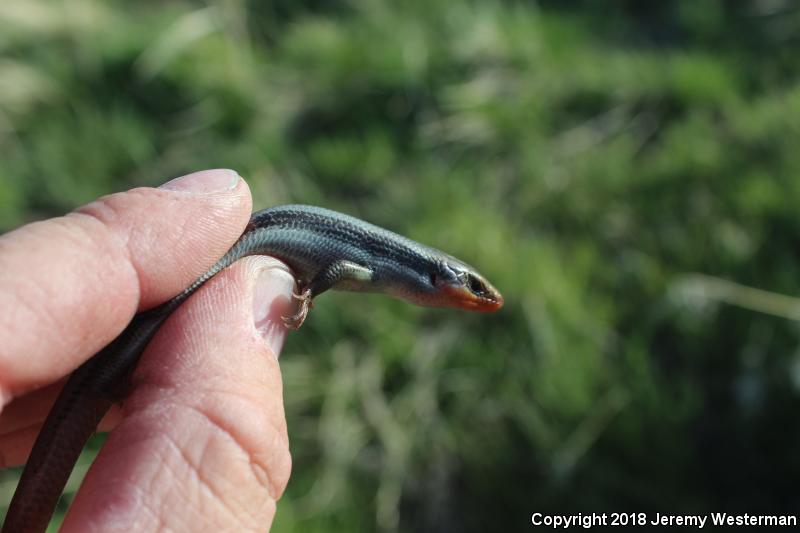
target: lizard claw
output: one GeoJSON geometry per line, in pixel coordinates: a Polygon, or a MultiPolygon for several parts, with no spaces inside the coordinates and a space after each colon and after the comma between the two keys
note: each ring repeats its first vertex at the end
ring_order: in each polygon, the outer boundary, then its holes
{"type": "Polygon", "coordinates": [[[297,312],[295,314],[281,317],[286,327],[293,330],[299,329],[305,321],[309,310],[313,305],[311,291],[310,289],[305,289],[301,294],[292,293],[292,298],[298,302],[297,312]]]}

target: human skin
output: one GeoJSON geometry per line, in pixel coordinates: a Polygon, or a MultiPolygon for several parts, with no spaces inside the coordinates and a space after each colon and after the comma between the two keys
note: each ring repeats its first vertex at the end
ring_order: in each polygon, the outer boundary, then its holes
{"type": "MultiPolygon", "coordinates": [[[[291,468],[278,358],[286,333],[281,319],[294,284],[286,266],[271,258],[249,257],[218,274],[173,313],[148,346],[133,376],[130,395],[101,422],[101,430],[113,430],[85,478],[60,531],[265,531],[272,524],[276,502],[285,488],[291,468]]],[[[104,197],[62,217],[29,224],[0,237],[0,443],[0,467],[23,464],[65,377],[120,333],[136,312],[152,308],[180,292],[227,251],[244,229],[252,210],[248,185],[233,171],[212,169],[173,180],[158,189],[141,188],[104,197]]]]}

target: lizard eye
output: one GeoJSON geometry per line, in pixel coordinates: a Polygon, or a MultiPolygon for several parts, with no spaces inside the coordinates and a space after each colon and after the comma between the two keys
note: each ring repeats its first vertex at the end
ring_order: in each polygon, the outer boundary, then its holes
{"type": "Polygon", "coordinates": [[[488,291],[487,291],[485,286],[480,280],[475,277],[470,275],[468,276],[467,285],[470,291],[474,294],[478,296],[482,296],[486,295],[488,291]]]}
{"type": "Polygon", "coordinates": [[[437,283],[438,278],[436,273],[435,272],[431,272],[429,275],[429,281],[431,286],[435,287],[437,283]]]}

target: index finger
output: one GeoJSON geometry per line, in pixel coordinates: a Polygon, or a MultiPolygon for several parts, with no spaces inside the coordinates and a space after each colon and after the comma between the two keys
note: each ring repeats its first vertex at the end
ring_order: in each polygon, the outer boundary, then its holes
{"type": "Polygon", "coordinates": [[[53,381],[68,373],[114,338],[138,310],[149,308],[175,295],[210,266],[234,243],[247,223],[251,208],[249,188],[233,170],[213,170],[191,174],[172,181],[158,189],[141,188],[104,197],[65,216],[27,225],[0,237],[0,310],[0,381],[0,407],[8,402],[12,396],[53,381]]]}

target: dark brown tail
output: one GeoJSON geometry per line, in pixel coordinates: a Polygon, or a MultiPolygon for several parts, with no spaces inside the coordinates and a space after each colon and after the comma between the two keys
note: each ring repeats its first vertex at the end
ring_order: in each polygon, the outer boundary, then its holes
{"type": "Polygon", "coordinates": [[[79,370],[69,379],[56,404],[48,416],[32,450],[15,493],[10,504],[2,529],[2,533],[40,533],[46,530],[52,514],[72,470],[86,442],[95,430],[98,424],[113,402],[109,399],[86,395],[79,370]]]}

